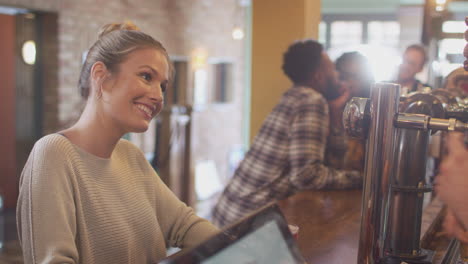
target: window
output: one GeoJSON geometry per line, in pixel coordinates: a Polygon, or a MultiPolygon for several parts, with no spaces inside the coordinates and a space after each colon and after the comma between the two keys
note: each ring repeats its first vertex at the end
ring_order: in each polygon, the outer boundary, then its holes
{"type": "Polygon", "coordinates": [[[368,34],[368,44],[373,45],[379,45],[396,48],[398,47],[400,34],[400,26],[398,22],[394,21],[370,21],[367,28],[368,34]]]}
{"type": "Polygon", "coordinates": [[[187,94],[187,89],[188,65],[188,61],[180,59],[176,60],[173,59],[174,73],[174,77],[172,85],[172,89],[168,89],[166,92],[165,99],[169,104],[179,104],[183,105],[188,103],[187,94]]]}
{"type": "Polygon", "coordinates": [[[319,26],[319,41],[323,43],[330,57],[334,61],[345,52],[358,51],[368,58],[376,81],[391,80],[400,60],[399,42],[400,40],[400,25],[395,15],[391,14],[374,15],[370,14],[327,14],[322,16],[323,20],[319,26]]]}
{"type": "Polygon", "coordinates": [[[363,29],[362,22],[358,21],[336,21],[331,24],[331,48],[338,49],[346,48],[346,47],[358,45],[362,43],[362,39],[363,29]]]}
{"type": "Polygon", "coordinates": [[[445,33],[464,33],[466,29],[466,27],[464,21],[444,21],[442,25],[442,31],[445,33]]]}
{"type": "Polygon", "coordinates": [[[212,104],[228,103],[232,101],[233,93],[233,78],[232,74],[233,70],[233,64],[230,60],[215,58],[209,58],[205,66],[194,71],[194,105],[196,108],[205,107],[212,104]]]}
{"type": "Polygon", "coordinates": [[[231,101],[232,81],[232,63],[221,62],[223,63],[219,63],[213,64],[213,103],[225,103],[231,101]]]}
{"type": "Polygon", "coordinates": [[[324,45],[326,46],[327,38],[327,24],[323,21],[321,21],[319,25],[319,42],[324,45]]]}
{"type": "Polygon", "coordinates": [[[466,43],[464,39],[448,38],[440,40],[439,45],[439,52],[438,56],[440,64],[440,72],[441,76],[445,76],[455,69],[461,66],[465,59],[461,52],[464,48],[466,43]]]}

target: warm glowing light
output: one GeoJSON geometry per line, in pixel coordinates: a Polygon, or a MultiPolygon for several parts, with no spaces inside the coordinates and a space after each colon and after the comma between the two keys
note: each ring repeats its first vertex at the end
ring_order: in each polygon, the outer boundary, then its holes
{"type": "Polygon", "coordinates": [[[361,45],[358,51],[362,54],[367,57],[374,76],[376,82],[379,81],[388,81],[394,79],[398,66],[401,62],[401,58],[398,53],[394,49],[387,47],[379,45],[361,45]]]}
{"type": "Polygon", "coordinates": [[[401,62],[401,56],[400,52],[396,49],[390,47],[386,47],[379,44],[372,45],[366,44],[360,44],[346,50],[341,50],[335,55],[340,55],[344,52],[353,51],[357,51],[363,55],[367,58],[372,72],[370,73],[373,75],[376,82],[383,81],[389,81],[394,79],[399,65],[401,62]]]}
{"type": "Polygon", "coordinates": [[[22,47],[22,55],[23,59],[26,64],[33,65],[35,64],[36,56],[36,46],[34,41],[30,40],[29,40],[25,42],[22,47]]]}
{"type": "Polygon", "coordinates": [[[464,21],[444,21],[442,25],[442,31],[446,33],[464,33],[466,29],[466,27],[464,21]]]}
{"type": "Polygon", "coordinates": [[[244,38],[244,32],[242,28],[238,27],[237,27],[233,29],[232,34],[233,39],[238,40],[240,40],[244,38]]]}
{"type": "Polygon", "coordinates": [[[202,49],[196,49],[192,54],[192,65],[194,69],[198,69],[203,68],[206,66],[207,62],[207,52],[202,49]]]}
{"type": "Polygon", "coordinates": [[[446,0],[436,0],[436,4],[439,5],[444,5],[446,2],[446,0]]]}
{"type": "Polygon", "coordinates": [[[466,43],[464,39],[460,38],[461,39],[455,38],[447,38],[439,41],[438,45],[439,47],[438,56],[440,59],[440,69],[439,73],[441,76],[445,76],[449,74],[453,70],[460,67],[460,63],[448,60],[448,58],[454,56],[458,56],[463,49],[466,43]]]}
{"type": "Polygon", "coordinates": [[[194,104],[198,107],[207,104],[208,100],[207,81],[208,81],[207,76],[207,70],[202,68],[199,68],[194,71],[194,104]]]}
{"type": "Polygon", "coordinates": [[[444,51],[445,53],[454,54],[459,54],[461,50],[463,50],[464,47],[466,43],[464,39],[450,38],[445,38],[447,39],[442,39],[439,44],[440,45],[440,49],[444,51]]]}

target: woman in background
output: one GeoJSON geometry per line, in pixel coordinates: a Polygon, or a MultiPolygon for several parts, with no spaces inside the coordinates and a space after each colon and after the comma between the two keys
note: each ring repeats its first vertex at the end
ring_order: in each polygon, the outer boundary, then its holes
{"type": "Polygon", "coordinates": [[[207,221],[198,217],[167,188],[137,147],[120,138],[126,133],[146,131],[151,120],[159,113],[163,106],[163,94],[172,75],[172,68],[165,48],[150,36],[140,31],[131,23],[106,25],[89,51],[80,75],[79,86],[82,95],[87,99],[85,108],[78,122],[68,129],[44,137],[35,144],[23,171],[20,182],[20,193],[17,210],[18,231],[26,263],[155,263],[165,257],[167,247],[190,247],[216,233],[217,229],[207,221]]]}

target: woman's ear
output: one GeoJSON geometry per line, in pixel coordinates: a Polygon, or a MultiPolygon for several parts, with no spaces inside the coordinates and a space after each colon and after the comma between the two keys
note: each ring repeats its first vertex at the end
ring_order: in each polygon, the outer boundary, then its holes
{"type": "Polygon", "coordinates": [[[102,97],[102,87],[105,80],[109,75],[109,72],[106,66],[103,62],[99,61],[94,63],[91,69],[90,75],[91,79],[92,89],[98,97],[102,97]]]}
{"type": "Polygon", "coordinates": [[[106,66],[103,62],[99,61],[93,64],[91,70],[91,75],[90,73],[93,82],[97,81],[101,81],[105,79],[105,78],[108,74],[108,70],[106,66]]]}

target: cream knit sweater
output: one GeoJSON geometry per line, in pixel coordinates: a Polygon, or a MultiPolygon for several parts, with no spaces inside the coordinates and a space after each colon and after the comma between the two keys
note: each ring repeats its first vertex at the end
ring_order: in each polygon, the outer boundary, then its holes
{"type": "Polygon", "coordinates": [[[207,221],[196,216],[193,210],[177,199],[161,180],[139,150],[126,140],[120,140],[110,158],[104,159],[93,155],[72,144],[67,138],[58,134],[53,134],[40,139],[35,145],[24,168],[20,182],[20,193],[17,210],[17,222],[19,235],[26,263],[155,263],[166,256],[166,247],[191,247],[219,231],[207,221]]]}

